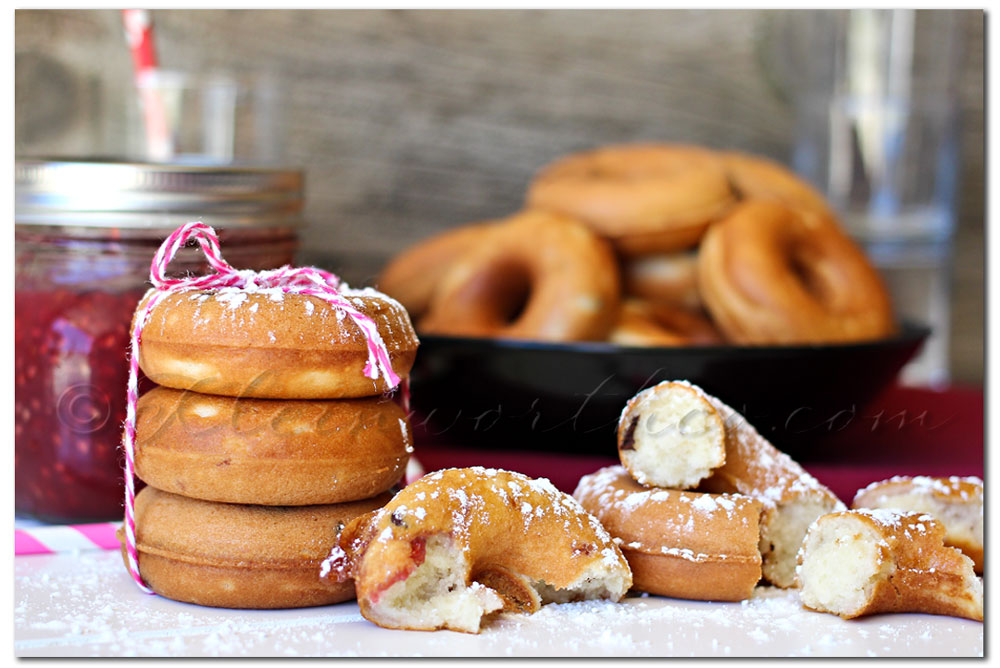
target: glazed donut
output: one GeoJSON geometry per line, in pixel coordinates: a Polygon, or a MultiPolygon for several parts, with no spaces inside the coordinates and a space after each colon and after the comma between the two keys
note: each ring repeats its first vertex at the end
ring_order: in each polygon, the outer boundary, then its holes
{"type": "MultiPolygon", "coordinates": [[[[207,502],[146,487],[135,497],[136,540],[140,575],[149,587],[164,597],[205,606],[231,608],[292,608],[325,605],[354,599],[354,590],[351,582],[334,584],[321,582],[319,575],[321,563],[338,539],[338,527],[386,503],[389,495],[346,504],[287,507],[271,507],[207,502]]],[[[123,528],[116,533],[126,560],[123,528]]]]}
{"type": "Polygon", "coordinates": [[[599,598],[621,600],[633,582],[626,560],[599,522],[569,496],[559,491],[547,479],[532,479],[517,473],[477,467],[438,471],[409,484],[384,507],[347,525],[323,570],[337,579],[354,578],[362,616],[383,627],[422,630],[446,629],[477,633],[484,615],[503,609],[533,612],[544,602],[563,602],[599,598]]]}
{"type": "Polygon", "coordinates": [[[888,295],[880,277],[859,248],[833,225],[817,223],[779,204],[759,200],[744,202],[727,218],[712,226],[700,246],[698,268],[699,287],[708,311],[727,338],[737,343],[760,344],[828,343],[867,340],[889,336],[895,329],[888,295]]]}
{"type": "Polygon", "coordinates": [[[142,396],[137,405],[135,471],[141,480],[162,490],[204,500],[265,505],[304,505],[342,503],[372,497],[389,489],[403,477],[412,447],[412,436],[405,412],[392,400],[382,397],[328,401],[237,399],[157,387],[142,396]]]}
{"type": "Polygon", "coordinates": [[[608,146],[564,157],[542,169],[531,183],[526,201],[528,206],[575,216],[612,241],[620,252],[629,257],[675,251],[695,246],[711,223],[732,206],[734,200],[723,165],[716,155],[705,149],[684,145],[635,144],[608,146]]]}
{"type": "Polygon", "coordinates": [[[738,493],[757,498],[765,505],[761,515],[760,542],[763,576],[772,584],[783,588],[794,587],[797,554],[809,525],[819,516],[846,508],[838,498],[786,454],[779,451],[753,428],[743,416],[716,398],[706,395],[722,417],[726,434],[726,448],[725,463],[699,484],[698,491],[717,493],[738,493]]]}
{"type": "Polygon", "coordinates": [[[619,457],[625,469],[639,484],[680,489],[692,488],[724,463],[726,454],[725,431],[721,415],[705,393],[699,388],[685,381],[665,381],[640,392],[628,401],[620,416],[617,431],[619,457]]]}
{"type": "Polygon", "coordinates": [[[957,477],[897,476],[886,480],[873,483],[858,491],[852,503],[852,508],[886,508],[924,513],[930,515],[940,522],[945,528],[945,544],[957,548],[973,560],[976,573],[982,574],[984,565],[983,513],[984,484],[979,477],[957,477]]]}
{"type": "Polygon", "coordinates": [[[608,337],[609,342],[625,346],[643,347],[656,346],[669,347],[691,345],[713,345],[722,343],[723,339],[713,324],[700,313],[663,303],[648,302],[636,299],[626,299],[621,306],[617,320],[608,337]]]}
{"type": "Polygon", "coordinates": [[[631,478],[622,466],[610,466],[583,477],[573,494],[585,510],[596,516],[621,548],[632,572],[635,589],[653,594],[688,599],[723,601],[737,601],[749,598],[761,577],[761,556],[758,550],[758,522],[762,506],[759,501],[743,495],[717,495],[644,487],[631,478]]]}
{"type": "Polygon", "coordinates": [[[450,268],[439,285],[427,314],[417,323],[421,332],[462,336],[548,340],[553,341],[604,340],[617,314],[621,281],[612,249],[591,231],[571,218],[537,211],[527,211],[513,216],[483,235],[480,242],[450,268]]]}
{"type": "Polygon", "coordinates": [[[720,154],[732,186],[740,200],[753,199],[761,199],[770,200],[790,207],[812,212],[821,217],[833,221],[835,217],[824,196],[806,181],[784,166],[774,161],[761,157],[738,152],[724,152],[720,154]]]}
{"type": "MultiPolygon", "coordinates": [[[[251,292],[233,287],[168,294],[154,307],[143,330],[139,352],[139,367],[154,383],[171,388],[235,397],[293,399],[334,399],[373,396],[390,390],[382,373],[374,381],[362,373],[368,358],[367,342],[360,328],[349,318],[320,298],[268,289],[251,292]]],[[[408,376],[419,342],[404,308],[394,300],[371,289],[343,291],[354,307],[374,320],[389,353],[393,370],[402,378],[408,376]]],[[[140,310],[151,294],[140,303],[140,310]]]]}
{"type": "Polygon", "coordinates": [[[916,612],[954,616],[983,621],[983,582],[974,574],[972,561],[958,550],[944,545],[944,527],[927,514],[886,509],[862,509],[823,515],[810,527],[802,547],[798,574],[802,604],[811,609],[833,613],[846,619],[885,612],[916,612]]]}
{"type": "Polygon", "coordinates": [[[625,294],[630,296],[652,301],[663,302],[690,310],[702,309],[702,302],[697,285],[697,252],[681,252],[625,259],[622,264],[622,276],[625,294]]]}
{"type": "Polygon", "coordinates": [[[443,276],[454,262],[481,241],[483,233],[491,228],[489,222],[463,226],[440,233],[410,247],[394,257],[383,270],[377,281],[377,287],[400,302],[415,320],[424,314],[429,306],[434,292],[443,276]]]}

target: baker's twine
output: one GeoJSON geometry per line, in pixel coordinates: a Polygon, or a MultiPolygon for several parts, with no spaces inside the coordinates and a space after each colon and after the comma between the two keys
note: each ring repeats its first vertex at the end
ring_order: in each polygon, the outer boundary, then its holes
{"type": "MultiPolygon", "coordinates": [[[[129,372],[127,391],[126,417],[123,434],[125,494],[124,532],[126,539],[127,567],[132,578],[142,591],[149,594],[154,593],[143,581],[139,573],[135,533],[134,501],[135,497],[134,460],[136,409],[138,398],[138,356],[142,331],[156,305],[166,296],[185,291],[224,288],[228,287],[251,290],[277,288],[286,293],[309,295],[323,300],[352,319],[367,339],[368,359],[364,368],[365,376],[374,380],[382,374],[391,390],[401,385],[400,377],[392,370],[389,354],[375,322],[368,316],[356,309],[340,291],[349,289],[337,276],[315,267],[283,267],[269,271],[236,270],[222,258],[218,237],[212,227],[198,221],[187,223],[175,230],[160,246],[151,264],[150,279],[153,285],[149,298],[136,315],[130,339],[129,372]],[[178,251],[191,240],[197,241],[214,273],[194,277],[168,278],[165,270],[178,251]]],[[[401,389],[404,408],[409,409],[408,383],[404,382],[401,389]]]]}

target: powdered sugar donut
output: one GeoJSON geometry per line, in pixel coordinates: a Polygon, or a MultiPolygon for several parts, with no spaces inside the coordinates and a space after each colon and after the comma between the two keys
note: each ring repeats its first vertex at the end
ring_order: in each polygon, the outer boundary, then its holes
{"type": "Polygon", "coordinates": [[[858,491],[853,501],[852,508],[888,508],[913,511],[929,514],[945,526],[945,544],[958,548],[973,560],[977,574],[984,570],[984,545],[983,512],[984,486],[982,479],[975,477],[959,477],[897,476],[886,480],[873,483],[858,491]]]}
{"type": "Polygon", "coordinates": [[[936,519],[925,514],[887,509],[860,509],[823,515],[810,527],[801,549],[797,576],[801,587],[801,600],[806,607],[835,614],[847,619],[883,612],[917,612],[963,617],[983,622],[983,582],[974,574],[972,561],[958,550],[944,545],[944,528],[936,519]]]}
{"type": "MultiPolygon", "coordinates": [[[[155,304],[143,329],[139,350],[139,366],[153,382],[171,388],[235,397],[297,399],[332,399],[373,396],[391,389],[382,373],[374,380],[363,373],[369,358],[368,342],[359,326],[343,312],[319,297],[285,292],[278,288],[251,290],[236,287],[170,293],[155,304]]],[[[419,342],[405,309],[393,299],[372,289],[342,290],[342,294],[353,307],[373,320],[391,361],[392,368],[401,378],[409,375],[419,342]]],[[[147,295],[138,307],[140,312],[151,295],[147,295]]]]}
{"type": "Polygon", "coordinates": [[[535,612],[542,603],[604,598],[616,601],[623,597],[633,582],[626,560],[599,522],[568,495],[557,490],[547,479],[532,479],[518,473],[476,467],[437,471],[405,487],[387,506],[347,525],[324,570],[336,580],[354,577],[362,616],[383,627],[422,630],[446,629],[478,633],[483,616],[502,609],[535,612]]]}
{"type": "Polygon", "coordinates": [[[756,498],[764,504],[761,517],[760,546],[763,576],[771,583],[784,588],[795,586],[795,568],[798,551],[808,527],[819,516],[846,508],[835,495],[788,455],[778,450],[736,411],[715,397],[709,396],[709,400],[720,413],[725,427],[726,445],[725,462],[698,486],[698,491],[718,493],[739,493],[756,498]]]}
{"type": "Polygon", "coordinates": [[[619,545],[631,568],[636,589],[654,594],[689,599],[731,601],[748,599],[761,576],[761,557],[758,547],[758,525],[762,504],[753,498],[740,495],[716,495],[646,487],[635,482],[621,466],[610,466],[583,477],[573,494],[586,510],[597,517],[619,545]]]}
{"type": "Polygon", "coordinates": [[[700,388],[685,381],[664,381],[637,394],[628,401],[620,416],[617,431],[619,457],[626,470],[639,484],[682,489],[694,487],[724,463],[726,455],[725,431],[722,417],[707,395],[700,388]]]}

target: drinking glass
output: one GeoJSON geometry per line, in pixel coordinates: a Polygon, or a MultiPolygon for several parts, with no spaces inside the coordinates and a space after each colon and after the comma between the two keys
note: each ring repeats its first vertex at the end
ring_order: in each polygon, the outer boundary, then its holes
{"type": "Polygon", "coordinates": [[[956,86],[960,64],[959,11],[865,10],[796,12],[789,18],[794,29],[786,32],[788,56],[797,66],[790,72],[797,127],[793,164],[796,170],[823,190],[850,234],[860,242],[887,282],[898,316],[930,325],[933,331],[921,354],[903,370],[902,381],[909,384],[939,384],[948,381],[949,302],[956,187],[959,171],[959,112],[956,86]]]}
{"type": "Polygon", "coordinates": [[[222,164],[241,162],[280,163],[276,82],[264,76],[239,76],[223,73],[198,74],[173,70],[155,70],[136,82],[136,103],[130,111],[127,154],[134,159],[155,162],[222,164]]]}

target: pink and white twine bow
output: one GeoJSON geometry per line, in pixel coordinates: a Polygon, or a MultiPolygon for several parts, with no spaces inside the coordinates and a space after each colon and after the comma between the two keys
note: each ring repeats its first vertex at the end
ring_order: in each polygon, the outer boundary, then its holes
{"type": "MultiPolygon", "coordinates": [[[[134,463],[136,408],[138,399],[138,356],[142,330],[156,305],[167,295],[185,291],[225,288],[261,289],[278,288],[284,292],[313,296],[328,302],[332,308],[342,311],[359,327],[367,340],[368,358],[364,371],[365,376],[374,380],[382,374],[391,390],[402,383],[391,367],[389,354],[375,322],[352,305],[341,291],[350,292],[335,275],[314,267],[283,267],[270,271],[236,270],[222,258],[218,238],[213,228],[200,222],[189,222],[175,230],[160,246],[151,264],[150,280],[154,286],[148,299],[136,316],[131,334],[129,375],[127,389],[126,417],[123,434],[125,494],[124,532],[126,539],[127,567],[136,584],[146,593],[154,593],[143,581],[139,573],[135,534],[134,501],[134,463]],[[167,278],[166,268],[180,248],[192,239],[197,241],[215,273],[195,277],[167,278]]],[[[402,394],[404,409],[408,410],[408,384],[403,381],[402,394]]]]}

